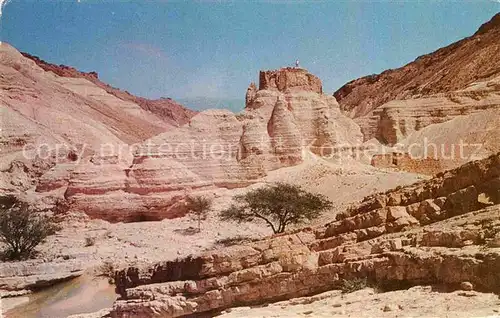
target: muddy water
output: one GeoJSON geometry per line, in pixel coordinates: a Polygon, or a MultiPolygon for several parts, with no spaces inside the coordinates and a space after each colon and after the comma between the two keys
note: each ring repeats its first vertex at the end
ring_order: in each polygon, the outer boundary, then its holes
{"type": "MultiPolygon", "coordinates": [[[[87,276],[83,276],[67,282],[56,285],[42,291],[29,295],[29,300],[7,311],[4,316],[6,318],[64,318],[70,315],[82,313],[86,313],[98,311],[102,309],[111,307],[117,296],[114,291],[114,285],[109,284],[107,279],[87,276]]],[[[8,299],[3,300],[8,302],[8,299]]]]}

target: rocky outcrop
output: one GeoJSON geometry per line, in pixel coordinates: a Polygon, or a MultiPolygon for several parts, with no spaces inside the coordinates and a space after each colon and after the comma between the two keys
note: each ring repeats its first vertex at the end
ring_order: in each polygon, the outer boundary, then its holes
{"type": "Polygon", "coordinates": [[[114,305],[111,317],[175,317],[201,313],[218,312],[227,307],[256,304],[317,293],[341,287],[343,281],[364,276],[383,289],[395,289],[417,284],[442,284],[457,288],[465,281],[470,282],[475,289],[497,291],[500,284],[500,253],[497,248],[500,236],[500,187],[498,183],[500,175],[500,153],[483,160],[471,163],[410,186],[365,198],[360,204],[337,216],[337,220],[320,227],[303,229],[251,243],[208,252],[198,256],[141,268],[131,267],[118,272],[116,276],[117,291],[123,296],[114,305]],[[486,196],[488,200],[478,199],[486,196]]]}
{"type": "Polygon", "coordinates": [[[400,170],[430,175],[443,171],[455,168],[469,161],[484,158],[500,151],[500,145],[497,141],[500,136],[500,128],[496,123],[500,121],[500,109],[490,109],[464,116],[460,116],[441,124],[431,125],[412,133],[397,144],[396,151],[384,152],[373,156],[371,162],[373,166],[381,168],[394,168],[400,170]]]}
{"type": "MultiPolygon", "coordinates": [[[[368,127],[373,127],[377,138],[394,145],[393,152],[381,149],[381,153],[375,154],[371,161],[373,166],[385,168],[395,168],[401,170],[432,175],[441,171],[455,168],[471,160],[485,158],[494,153],[500,152],[500,145],[497,141],[500,136],[500,128],[496,123],[500,121],[500,101],[498,92],[494,92],[486,99],[465,105],[459,109],[453,107],[437,107],[433,111],[436,117],[426,115],[425,104],[417,100],[412,100],[413,107],[392,107],[397,101],[391,102],[380,108],[381,112],[379,117],[371,117],[368,121],[362,122],[366,117],[356,119],[362,128],[367,133],[365,124],[369,123],[368,127]]],[[[427,98],[434,101],[438,98],[427,98]]]]}
{"type": "Polygon", "coordinates": [[[181,216],[185,213],[183,200],[190,191],[220,188],[233,188],[246,186],[264,176],[270,171],[302,162],[306,153],[311,152],[318,154],[331,153],[335,147],[356,145],[361,143],[361,134],[356,124],[350,119],[342,115],[334,98],[321,94],[321,82],[305,70],[285,68],[278,71],[267,72],[259,86],[269,88],[256,91],[251,85],[247,93],[248,103],[244,112],[236,115],[226,110],[209,110],[195,115],[187,125],[173,129],[149,139],[135,149],[130,157],[112,157],[94,158],[81,164],[70,173],[65,197],[73,203],[73,208],[85,212],[94,217],[115,221],[156,220],[181,216]],[[283,88],[273,87],[274,75],[283,79],[283,88]]]}
{"type": "Polygon", "coordinates": [[[418,95],[427,95],[450,92],[466,88],[470,84],[479,80],[488,79],[500,73],[500,62],[498,58],[500,51],[499,41],[500,37],[500,29],[499,25],[500,13],[494,16],[492,20],[483,25],[473,36],[469,37],[429,54],[419,57],[414,61],[400,68],[386,71],[377,75],[372,75],[351,81],[336,91],[334,95],[340,104],[343,111],[353,117],[365,116],[378,107],[392,100],[405,100],[418,95]]]}
{"type": "Polygon", "coordinates": [[[182,125],[188,122],[190,118],[196,114],[196,112],[187,108],[176,102],[170,98],[163,98],[152,100],[141,97],[135,96],[127,92],[111,86],[101,81],[100,80],[97,72],[81,72],[72,67],[64,65],[57,65],[49,63],[35,56],[23,52],[22,55],[34,61],[39,67],[48,72],[52,72],[62,77],[77,78],[84,78],[103,89],[108,93],[115,96],[120,99],[132,102],[138,105],[142,108],[155,114],[171,125],[182,125]]]}
{"type": "Polygon", "coordinates": [[[7,296],[12,292],[14,296],[18,292],[23,290],[28,291],[32,291],[51,286],[57,283],[77,277],[83,274],[85,267],[81,260],[64,260],[59,260],[46,261],[42,260],[33,260],[18,262],[4,262],[0,263],[0,294],[5,294],[2,296],[7,296]]]}
{"type": "Polygon", "coordinates": [[[483,158],[499,151],[496,141],[500,135],[497,123],[500,119],[500,65],[496,57],[500,55],[500,29],[498,25],[500,14],[497,14],[474,35],[424,56],[403,67],[352,81],[334,93],[344,113],[353,118],[360,127],[364,137],[364,141],[370,144],[379,143],[384,145],[376,150],[371,162],[374,166],[392,168],[418,173],[431,174],[458,167],[468,161],[483,158]],[[396,159],[391,152],[404,153],[396,159]],[[384,146],[394,147],[388,151],[384,146]]]}
{"type": "Polygon", "coordinates": [[[253,102],[254,99],[257,92],[257,88],[255,84],[255,83],[252,82],[249,86],[245,97],[245,107],[253,102]]]}
{"type": "Polygon", "coordinates": [[[311,91],[322,95],[322,84],[319,78],[309,73],[306,69],[288,67],[277,70],[267,71],[261,71],[259,77],[259,90],[277,90],[281,92],[302,91],[311,91]]]}

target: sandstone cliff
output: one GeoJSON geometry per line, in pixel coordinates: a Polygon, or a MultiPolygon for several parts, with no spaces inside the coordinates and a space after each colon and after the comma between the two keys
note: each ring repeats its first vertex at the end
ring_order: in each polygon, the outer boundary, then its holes
{"type": "Polygon", "coordinates": [[[372,160],[372,165],[379,167],[394,168],[416,173],[432,174],[459,166],[467,161],[484,158],[499,151],[500,126],[496,123],[500,122],[500,77],[496,77],[490,80],[472,83],[468,88],[458,91],[405,100],[388,102],[373,111],[367,116],[360,117],[355,119],[364,133],[365,139],[376,139],[387,145],[394,146],[395,152],[390,153],[375,154],[372,160]]]}
{"type": "Polygon", "coordinates": [[[431,53],[418,58],[414,61],[400,68],[386,71],[377,75],[372,75],[351,81],[334,93],[343,111],[354,117],[365,116],[371,111],[387,102],[394,100],[404,100],[416,95],[427,95],[464,89],[470,84],[480,79],[487,79],[500,74],[500,12],[481,27],[474,35],[431,53]]]}
{"type": "Polygon", "coordinates": [[[322,94],[322,84],[319,78],[309,73],[305,69],[299,68],[288,67],[280,70],[270,71],[261,71],[259,77],[259,90],[276,90],[284,92],[285,91],[310,91],[322,94]]]}
{"type": "Polygon", "coordinates": [[[337,216],[337,221],[315,228],[309,228],[272,237],[256,242],[205,253],[200,256],[160,263],[144,268],[131,267],[116,273],[117,289],[123,298],[115,302],[111,317],[174,317],[207,312],[216,312],[231,306],[256,304],[317,293],[340,287],[344,278],[366,277],[382,289],[395,289],[418,284],[443,284],[455,288],[465,281],[472,283],[473,288],[498,292],[500,257],[498,249],[500,245],[500,188],[500,153],[480,161],[476,161],[439,175],[433,179],[368,197],[344,213],[337,216]]]}

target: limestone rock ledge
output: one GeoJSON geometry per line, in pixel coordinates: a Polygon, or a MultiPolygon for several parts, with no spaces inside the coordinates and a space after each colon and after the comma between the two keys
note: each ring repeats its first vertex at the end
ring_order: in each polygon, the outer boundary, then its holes
{"type": "Polygon", "coordinates": [[[214,313],[233,306],[257,304],[318,293],[340,287],[343,280],[358,277],[367,277],[382,288],[392,289],[419,284],[441,284],[458,287],[462,281],[468,281],[478,290],[498,291],[500,283],[500,187],[500,153],[483,160],[469,163],[459,168],[441,174],[432,179],[369,197],[339,216],[337,220],[317,228],[307,228],[243,245],[207,252],[201,255],[141,268],[132,267],[116,272],[117,291],[121,294],[121,299],[116,301],[111,312],[111,317],[174,317],[202,313],[214,313]]]}

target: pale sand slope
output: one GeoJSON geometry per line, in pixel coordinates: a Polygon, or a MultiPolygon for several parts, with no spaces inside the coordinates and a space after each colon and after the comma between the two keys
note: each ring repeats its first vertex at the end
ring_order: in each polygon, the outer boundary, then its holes
{"type": "Polygon", "coordinates": [[[265,306],[251,308],[247,307],[232,308],[225,311],[219,317],[231,318],[242,317],[251,317],[255,318],[262,317],[465,317],[500,317],[500,301],[497,295],[488,293],[480,293],[472,291],[457,291],[449,293],[434,292],[430,286],[417,286],[406,290],[402,290],[383,293],[378,293],[369,288],[348,294],[343,294],[339,291],[332,291],[310,297],[299,298],[275,303],[265,306]]]}
{"type": "Polygon", "coordinates": [[[500,108],[488,110],[465,116],[459,116],[445,123],[430,125],[409,135],[409,136],[400,143],[409,149],[414,157],[421,158],[425,157],[425,149],[427,144],[427,155],[433,159],[437,152],[437,157],[445,159],[456,158],[457,164],[462,164],[467,161],[481,159],[500,151],[500,124],[500,108]],[[462,153],[459,151],[462,146],[462,153]]]}
{"type": "Polygon", "coordinates": [[[309,191],[322,194],[328,197],[334,204],[334,208],[318,220],[322,225],[327,220],[324,218],[333,218],[337,212],[341,212],[350,204],[360,200],[369,195],[378,192],[382,192],[396,187],[413,183],[428,177],[406,172],[376,168],[347,157],[325,159],[309,154],[308,159],[303,163],[297,166],[279,169],[270,173],[264,180],[269,183],[280,181],[301,185],[305,189],[309,191]]]}

